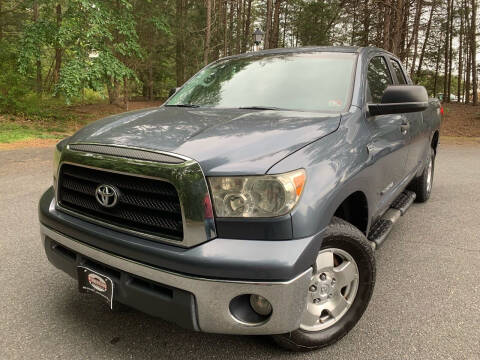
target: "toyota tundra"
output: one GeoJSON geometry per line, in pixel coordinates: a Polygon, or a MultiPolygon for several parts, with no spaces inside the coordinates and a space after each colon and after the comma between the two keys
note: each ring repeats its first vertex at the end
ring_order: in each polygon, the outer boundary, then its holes
{"type": "Polygon", "coordinates": [[[230,334],[269,334],[280,345],[291,350],[311,350],[331,344],[350,332],[367,308],[375,285],[375,250],[385,241],[393,226],[414,201],[426,202],[431,194],[441,115],[439,100],[429,99],[425,88],[413,84],[396,56],[379,48],[315,47],[258,51],[225,58],[208,65],[173,93],[163,106],[119,114],[94,122],[57,144],[54,155],[53,186],[44,193],[39,204],[41,236],[48,261],[77,280],[79,291],[95,295],[112,309],[125,305],[196,331],[230,334]]]}

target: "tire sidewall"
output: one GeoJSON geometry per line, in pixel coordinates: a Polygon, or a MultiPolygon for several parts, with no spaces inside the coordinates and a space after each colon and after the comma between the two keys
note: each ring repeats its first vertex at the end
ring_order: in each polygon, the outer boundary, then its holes
{"type": "MultiPolygon", "coordinates": [[[[428,182],[426,181],[425,182],[426,189],[425,189],[427,196],[427,198],[429,198],[432,190],[433,188],[433,184],[435,169],[435,153],[434,149],[431,148],[430,151],[430,155],[428,161],[432,163],[431,178],[431,185],[429,190],[428,187],[428,182]]],[[[428,179],[428,164],[427,162],[426,177],[425,175],[426,180],[428,179]]]]}
{"type": "Polygon", "coordinates": [[[352,305],[339,321],[327,328],[316,332],[308,331],[300,329],[285,335],[287,341],[296,346],[296,350],[303,350],[305,351],[329,345],[339,340],[352,329],[361,317],[366,309],[372,295],[375,281],[375,265],[373,251],[370,245],[361,232],[356,229],[355,236],[336,233],[329,233],[328,228],[320,250],[331,248],[337,248],[348,252],[353,258],[357,265],[359,273],[359,282],[357,292],[354,301],[352,305]]]}

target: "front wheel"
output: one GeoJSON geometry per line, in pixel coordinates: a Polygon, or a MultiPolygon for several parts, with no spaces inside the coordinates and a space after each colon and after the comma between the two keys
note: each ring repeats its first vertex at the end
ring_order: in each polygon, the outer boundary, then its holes
{"type": "Polygon", "coordinates": [[[372,247],[364,235],[356,228],[350,224],[338,218],[334,218],[326,231],[322,246],[317,256],[311,280],[308,288],[306,301],[307,305],[301,320],[299,329],[289,333],[272,336],[279,346],[295,351],[307,351],[317,349],[334,343],[347,334],[355,325],[364,313],[373,292],[375,280],[375,262],[372,247]]]}

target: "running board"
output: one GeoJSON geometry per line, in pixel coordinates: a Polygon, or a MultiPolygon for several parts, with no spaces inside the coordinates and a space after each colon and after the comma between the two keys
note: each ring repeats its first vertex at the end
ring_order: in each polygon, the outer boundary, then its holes
{"type": "Polygon", "coordinates": [[[369,233],[368,238],[372,243],[372,247],[375,249],[379,247],[386,239],[390,233],[394,225],[398,220],[401,216],[403,216],[414,201],[416,197],[415,193],[411,191],[405,191],[398,196],[384,215],[372,225],[369,233]]]}

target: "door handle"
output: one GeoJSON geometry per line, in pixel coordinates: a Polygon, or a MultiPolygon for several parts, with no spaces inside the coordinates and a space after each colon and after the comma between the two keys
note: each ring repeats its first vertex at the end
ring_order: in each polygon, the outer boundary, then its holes
{"type": "Polygon", "coordinates": [[[407,121],[403,121],[401,125],[400,126],[401,133],[404,135],[407,133],[410,128],[410,123],[407,121]]]}

